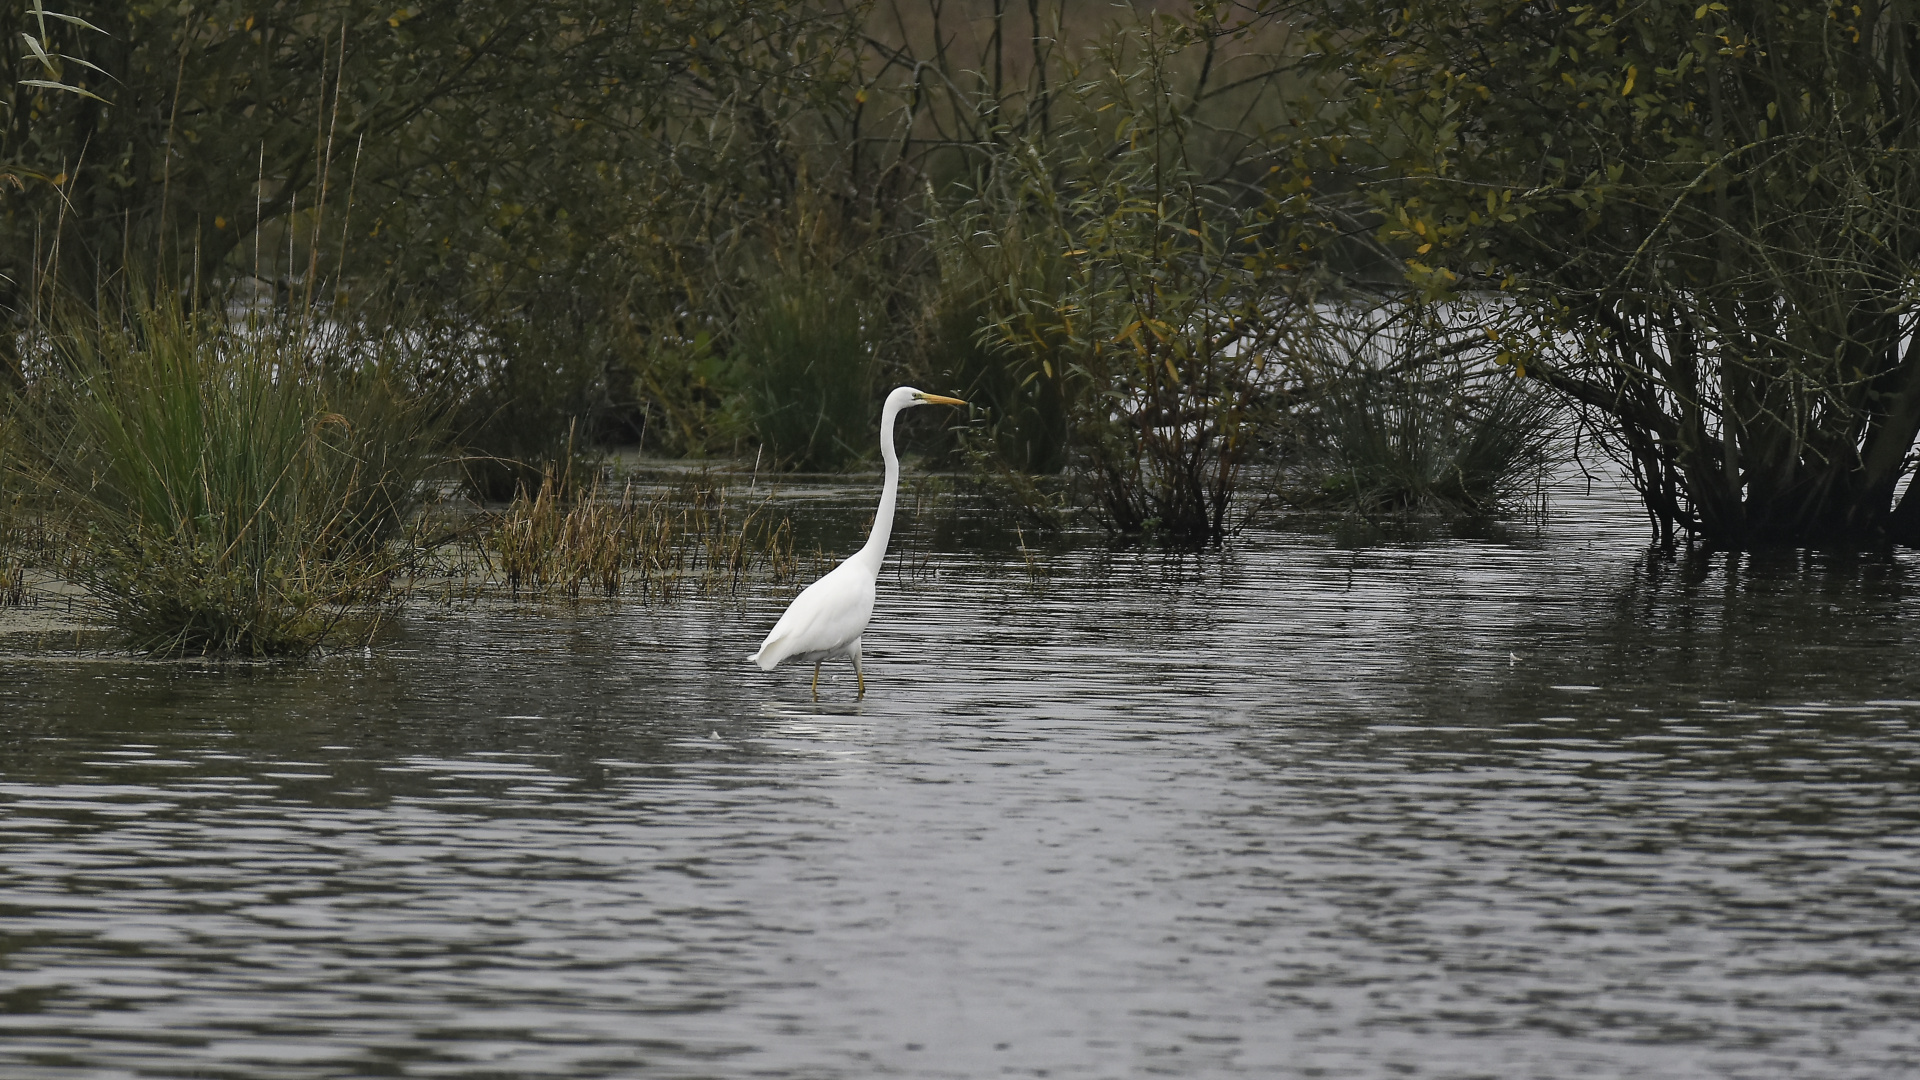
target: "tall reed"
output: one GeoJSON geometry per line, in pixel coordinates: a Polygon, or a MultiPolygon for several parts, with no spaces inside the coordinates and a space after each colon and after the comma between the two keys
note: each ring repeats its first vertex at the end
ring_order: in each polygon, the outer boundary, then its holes
{"type": "Polygon", "coordinates": [[[852,283],[795,275],[767,284],[752,308],[742,314],[735,332],[734,358],[744,374],[745,398],[753,430],[777,460],[801,469],[837,469],[858,460],[869,451],[875,404],[873,399],[874,359],[852,283]]]}

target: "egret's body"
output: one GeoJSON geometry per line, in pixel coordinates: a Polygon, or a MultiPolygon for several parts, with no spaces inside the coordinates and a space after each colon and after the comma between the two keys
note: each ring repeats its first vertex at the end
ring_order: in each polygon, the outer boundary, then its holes
{"type": "Polygon", "coordinates": [[[888,544],[896,506],[900,467],[893,440],[895,419],[902,409],[929,403],[958,405],[965,403],[958,399],[927,394],[909,387],[895,389],[886,400],[881,417],[881,446],[885,467],[885,481],[872,529],[865,546],[807,588],[790,605],[755,653],[748,659],[768,671],[789,658],[815,663],[814,693],[817,698],[819,667],[825,660],[845,656],[853,661],[860,695],[864,696],[864,674],[861,664],[861,640],[874,610],[877,580],[888,544]]]}

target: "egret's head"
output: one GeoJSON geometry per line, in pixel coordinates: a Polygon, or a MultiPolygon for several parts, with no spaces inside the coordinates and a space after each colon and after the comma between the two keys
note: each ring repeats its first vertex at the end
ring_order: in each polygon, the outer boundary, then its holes
{"type": "Polygon", "coordinates": [[[967,405],[966,401],[957,398],[928,393],[911,387],[899,387],[890,396],[890,403],[897,401],[900,408],[929,404],[940,404],[956,406],[967,405]]]}

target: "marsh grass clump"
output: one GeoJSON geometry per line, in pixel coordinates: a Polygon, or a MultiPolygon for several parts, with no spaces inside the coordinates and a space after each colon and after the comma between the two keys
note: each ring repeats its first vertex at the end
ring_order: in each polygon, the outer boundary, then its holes
{"type": "Polygon", "coordinates": [[[1295,472],[1290,500],[1306,508],[1346,512],[1372,522],[1391,517],[1422,516],[1457,523],[1494,521],[1518,513],[1538,491],[1545,471],[1552,463],[1557,427],[1554,406],[1537,389],[1499,371],[1478,373],[1450,368],[1409,371],[1357,369],[1322,382],[1317,389],[1310,441],[1295,472]]]}
{"type": "Polygon", "coordinates": [[[733,594],[747,581],[787,581],[799,570],[792,525],[785,515],[775,514],[770,497],[741,496],[704,475],[650,490],[629,481],[615,494],[598,479],[582,485],[550,466],[536,491],[523,490],[502,512],[483,521],[476,551],[491,577],[503,581],[512,595],[564,597],[633,595],[648,601],[668,601],[686,586],[707,593],[733,594]]]}
{"type": "Polygon", "coordinates": [[[67,520],[76,546],[71,574],[130,649],[154,655],[289,656],[366,631],[368,606],[381,599],[393,565],[388,545],[411,512],[429,457],[433,425],[393,387],[374,356],[348,362],[319,354],[311,326],[227,323],[163,297],[111,314],[69,317],[51,333],[23,409],[37,448],[27,465],[50,508],[67,520]]]}
{"type": "Polygon", "coordinates": [[[626,499],[613,506],[600,499],[596,483],[582,500],[571,498],[565,484],[550,465],[532,496],[523,488],[497,520],[491,522],[482,550],[514,593],[556,591],[578,598],[583,592],[617,596],[624,581],[627,547],[636,540],[645,548],[644,538],[633,536],[625,526],[651,523],[632,521],[626,499]]]}
{"type": "MultiPolygon", "coordinates": [[[[5,478],[0,476],[0,607],[16,607],[25,603],[27,555],[31,519],[20,495],[10,490],[5,478]]],[[[0,461],[14,461],[18,455],[11,427],[4,416],[0,416],[0,461]]]]}

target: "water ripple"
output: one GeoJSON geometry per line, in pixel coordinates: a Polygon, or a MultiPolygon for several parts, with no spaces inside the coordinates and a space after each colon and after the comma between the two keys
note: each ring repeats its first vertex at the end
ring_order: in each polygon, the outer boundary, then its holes
{"type": "Polygon", "coordinates": [[[1912,557],[1753,556],[1647,563],[1630,503],[1609,492],[1570,500],[1538,540],[1343,551],[1311,536],[1252,535],[1220,555],[1062,552],[1031,578],[1024,565],[935,553],[919,573],[889,575],[869,643],[869,698],[853,701],[851,672],[831,670],[816,706],[803,668],[761,674],[740,662],[781,603],[418,612],[390,651],[287,668],[201,669],[23,658],[0,667],[0,1071],[9,1077],[664,1076],[1893,1076],[1920,1062],[1920,677],[1909,664],[1920,623],[1912,557]]]}

